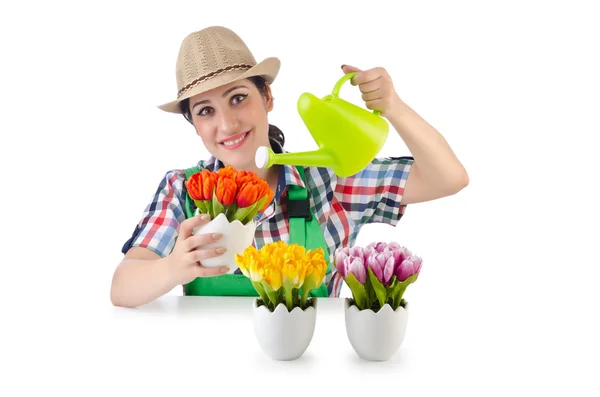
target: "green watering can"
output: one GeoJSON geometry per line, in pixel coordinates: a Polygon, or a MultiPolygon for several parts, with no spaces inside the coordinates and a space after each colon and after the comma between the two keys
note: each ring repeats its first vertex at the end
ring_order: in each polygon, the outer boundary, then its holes
{"type": "Polygon", "coordinates": [[[258,168],[268,168],[275,164],[282,164],[331,168],[335,174],[341,177],[347,177],[355,174],[363,169],[377,156],[387,139],[389,128],[387,121],[381,116],[379,111],[372,111],[366,110],[339,98],[339,92],[343,83],[351,79],[357,72],[347,74],[336,83],[331,94],[320,99],[309,93],[303,93],[298,100],[298,111],[319,149],[306,152],[275,154],[270,147],[259,147],[256,153],[255,161],[258,168]]]}

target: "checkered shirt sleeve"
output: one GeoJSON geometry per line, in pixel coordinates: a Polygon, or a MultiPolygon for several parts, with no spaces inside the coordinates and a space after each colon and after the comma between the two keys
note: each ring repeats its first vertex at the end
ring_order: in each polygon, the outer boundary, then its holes
{"type": "Polygon", "coordinates": [[[341,204],[350,216],[359,227],[365,224],[374,223],[386,223],[395,227],[405,211],[407,205],[401,204],[404,190],[411,166],[414,162],[414,158],[406,156],[393,158],[377,158],[370,162],[363,170],[352,176],[344,178],[338,178],[335,190],[335,194],[341,204]]]}
{"type": "Polygon", "coordinates": [[[184,193],[185,170],[172,170],[167,172],[160,182],[158,187],[151,201],[146,208],[140,221],[136,227],[130,239],[124,245],[121,251],[125,254],[131,247],[141,247],[146,248],[156,253],[162,257],[169,255],[174,247],[176,241],[178,225],[185,220],[184,205],[184,193]]]}

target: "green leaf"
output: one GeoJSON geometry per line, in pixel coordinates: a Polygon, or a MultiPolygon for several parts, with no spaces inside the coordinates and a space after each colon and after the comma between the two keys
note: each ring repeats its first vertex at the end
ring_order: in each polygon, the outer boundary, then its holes
{"type": "Polygon", "coordinates": [[[208,213],[207,211],[208,211],[206,203],[206,201],[202,200],[193,200],[199,212],[203,214],[208,213]]]}
{"type": "Polygon", "coordinates": [[[384,288],[386,288],[386,293],[388,297],[388,301],[393,296],[393,292],[394,292],[397,281],[396,277],[397,276],[393,275],[388,286],[384,288]]]}
{"type": "Polygon", "coordinates": [[[262,197],[256,202],[258,203],[255,203],[257,208],[256,209],[257,211],[266,205],[266,202],[268,198],[268,195],[266,195],[262,197]]]}
{"type": "Polygon", "coordinates": [[[310,276],[306,277],[303,284],[301,288],[302,289],[301,306],[302,307],[304,308],[306,304],[310,291],[316,287],[316,280],[315,280],[313,275],[311,274],[310,276]]]}
{"type": "Polygon", "coordinates": [[[233,216],[237,210],[237,205],[235,202],[226,208],[225,214],[229,222],[231,222],[234,220],[233,216]]]}
{"type": "Polygon", "coordinates": [[[253,286],[261,298],[261,299],[266,306],[269,307],[268,302],[269,304],[269,299],[264,288],[260,282],[251,281],[253,286]]]}
{"type": "Polygon", "coordinates": [[[397,281],[396,285],[395,285],[393,293],[392,292],[393,300],[392,309],[396,309],[401,303],[402,298],[405,291],[408,286],[417,280],[418,274],[409,277],[403,281],[397,281]]]}
{"type": "Polygon", "coordinates": [[[293,308],[293,284],[288,280],[286,280],[283,284],[281,288],[283,287],[286,304],[286,306],[289,312],[291,312],[293,308]]]}
{"type": "Polygon", "coordinates": [[[244,219],[244,220],[241,222],[245,224],[251,221],[257,214],[260,208],[261,209],[266,203],[268,196],[269,195],[265,195],[253,205],[249,207],[251,207],[252,208],[249,213],[244,219]]]}
{"type": "Polygon", "coordinates": [[[373,272],[370,266],[368,269],[370,282],[373,289],[381,307],[383,307],[387,300],[387,292],[385,286],[381,283],[373,272]]]}
{"type": "Polygon", "coordinates": [[[364,285],[359,282],[356,278],[353,273],[349,273],[345,280],[352,292],[353,297],[356,304],[359,309],[362,310],[366,308],[367,294],[364,285]]]}
{"type": "Polygon", "coordinates": [[[372,308],[377,299],[376,295],[369,276],[367,274],[364,285],[367,294],[367,298],[365,302],[365,307],[368,308],[372,308]]]}
{"type": "Polygon", "coordinates": [[[396,287],[394,288],[402,288],[406,289],[407,286],[413,283],[417,280],[418,276],[418,273],[407,278],[406,280],[402,281],[397,281],[396,287]]]}
{"type": "Polygon", "coordinates": [[[237,209],[235,213],[234,213],[232,217],[232,221],[234,220],[238,220],[243,223],[244,223],[244,219],[248,217],[254,210],[255,206],[256,208],[256,203],[252,205],[247,207],[237,209]]]}
{"type": "Polygon", "coordinates": [[[218,201],[217,196],[216,194],[213,194],[212,204],[213,208],[213,212],[211,215],[211,219],[215,219],[218,215],[225,212],[225,209],[223,205],[218,201]]]}
{"type": "Polygon", "coordinates": [[[279,287],[279,290],[275,291],[266,281],[262,280],[261,282],[266,293],[267,294],[270,305],[271,311],[274,311],[275,307],[280,303],[282,303],[282,295],[283,289],[279,287]]]}
{"type": "Polygon", "coordinates": [[[213,213],[213,209],[212,200],[205,200],[204,203],[206,207],[206,213],[210,214],[211,215],[211,219],[214,219],[213,213]]]}

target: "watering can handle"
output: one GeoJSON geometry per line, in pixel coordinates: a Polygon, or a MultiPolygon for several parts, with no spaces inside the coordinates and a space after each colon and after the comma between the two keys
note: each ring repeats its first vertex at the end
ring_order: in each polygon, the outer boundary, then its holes
{"type": "MultiPolygon", "coordinates": [[[[341,87],[345,82],[353,78],[357,73],[358,72],[350,72],[352,73],[348,73],[341,78],[335,85],[332,92],[332,96],[335,98],[338,98],[341,87]]],[[[381,111],[377,110],[372,111],[375,115],[379,115],[381,111]]]]}

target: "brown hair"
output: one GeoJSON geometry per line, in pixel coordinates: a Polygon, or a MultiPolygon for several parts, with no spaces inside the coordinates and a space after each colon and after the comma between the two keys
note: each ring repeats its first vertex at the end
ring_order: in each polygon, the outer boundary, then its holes
{"type": "MultiPolygon", "coordinates": [[[[270,139],[277,141],[283,148],[285,141],[285,137],[282,131],[277,127],[269,123],[269,129],[268,134],[270,139]]],[[[261,76],[253,76],[248,78],[263,95],[267,96],[267,88],[265,79],[261,76]]],[[[184,100],[180,103],[180,107],[185,119],[193,125],[193,122],[190,109],[189,108],[189,98],[184,100]]]]}

